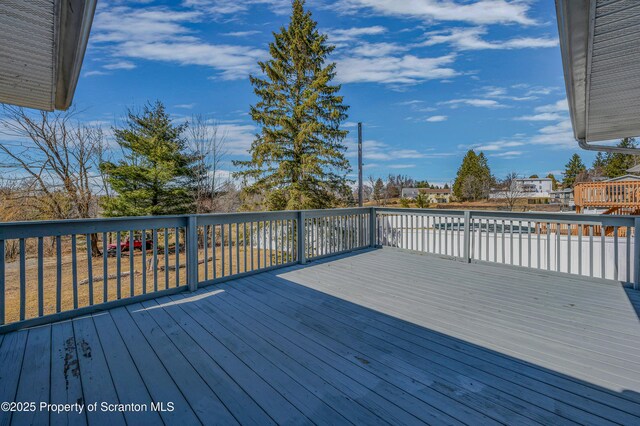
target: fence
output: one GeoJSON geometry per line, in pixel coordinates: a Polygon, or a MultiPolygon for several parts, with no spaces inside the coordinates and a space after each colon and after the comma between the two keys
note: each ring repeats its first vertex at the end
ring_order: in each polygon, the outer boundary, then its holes
{"type": "Polygon", "coordinates": [[[146,299],[188,290],[254,273],[319,259],[371,246],[388,246],[447,256],[469,262],[491,262],[628,282],[638,286],[640,219],[632,216],[547,214],[376,208],[342,209],[149,217],[10,223],[0,224],[0,333],[22,327],[56,321],[146,299]]]}

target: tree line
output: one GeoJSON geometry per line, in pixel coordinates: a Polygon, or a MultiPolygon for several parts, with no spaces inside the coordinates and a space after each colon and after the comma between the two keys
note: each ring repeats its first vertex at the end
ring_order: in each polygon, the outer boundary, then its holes
{"type": "Polygon", "coordinates": [[[0,132],[11,137],[13,141],[0,143],[0,166],[6,171],[1,182],[2,216],[3,220],[27,220],[89,218],[101,215],[110,217],[117,216],[156,215],[211,212],[230,208],[220,202],[224,194],[234,191],[230,183],[221,181],[218,169],[226,154],[224,135],[218,133],[217,125],[201,116],[195,116],[189,121],[179,124],[173,122],[160,101],[144,106],[141,111],[127,110],[123,125],[112,128],[117,149],[109,148],[104,132],[101,128],[93,127],[76,120],[76,111],[33,114],[21,108],[5,106],[0,121],[0,132]]]}
{"type": "MultiPolygon", "coordinates": [[[[572,188],[576,183],[598,180],[605,178],[613,178],[623,176],[628,174],[627,170],[640,163],[640,156],[636,155],[609,152],[609,153],[598,152],[591,166],[587,167],[577,153],[573,154],[568,163],[565,165],[564,178],[562,183],[565,188],[572,188]]],[[[623,138],[616,146],[624,148],[636,148],[637,146],[634,138],[623,138]]]]}

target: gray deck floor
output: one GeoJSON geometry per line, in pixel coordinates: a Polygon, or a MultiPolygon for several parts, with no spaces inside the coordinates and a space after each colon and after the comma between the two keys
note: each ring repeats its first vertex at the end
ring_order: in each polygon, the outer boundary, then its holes
{"type": "Polygon", "coordinates": [[[174,410],[118,413],[93,412],[56,414],[40,411],[12,414],[0,411],[0,424],[174,424],[492,424],[636,424],[640,423],[640,294],[615,285],[493,266],[467,264],[385,248],[257,275],[200,290],[119,308],[88,317],[0,336],[0,401],[93,402],[148,404],[152,401],[173,404],[174,410]]]}

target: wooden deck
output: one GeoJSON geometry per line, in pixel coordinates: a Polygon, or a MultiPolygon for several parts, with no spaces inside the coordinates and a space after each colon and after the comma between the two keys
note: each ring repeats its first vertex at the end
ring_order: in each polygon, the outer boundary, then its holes
{"type": "Polygon", "coordinates": [[[391,249],[380,249],[259,274],[197,291],[114,309],[92,316],[0,336],[0,401],[67,403],[144,403],[149,411],[105,412],[100,411],[56,414],[44,410],[16,413],[0,412],[0,424],[201,424],[510,424],[640,424],[640,294],[612,284],[503,267],[463,263],[391,249]],[[173,403],[174,411],[153,411],[150,402],[173,403]]]}

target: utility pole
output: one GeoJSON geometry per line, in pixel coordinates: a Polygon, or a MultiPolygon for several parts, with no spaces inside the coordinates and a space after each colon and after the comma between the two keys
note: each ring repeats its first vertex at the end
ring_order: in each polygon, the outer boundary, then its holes
{"type": "Polygon", "coordinates": [[[362,122],[358,122],[358,203],[359,207],[363,207],[363,172],[362,167],[363,169],[362,146],[362,122]]]}

